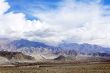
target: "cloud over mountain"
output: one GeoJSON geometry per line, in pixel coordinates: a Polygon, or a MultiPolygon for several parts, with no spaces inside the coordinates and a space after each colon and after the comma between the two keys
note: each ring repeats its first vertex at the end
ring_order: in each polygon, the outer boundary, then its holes
{"type": "Polygon", "coordinates": [[[110,46],[110,42],[107,40],[110,40],[110,20],[109,22],[110,16],[108,15],[107,15],[110,10],[109,11],[109,7],[106,7],[99,2],[102,0],[92,0],[94,1],[86,0],[63,0],[59,3],[58,4],[58,8],[51,10],[52,9],[43,11],[39,10],[34,10],[32,14],[38,18],[38,20],[28,20],[26,19],[26,15],[23,13],[17,13],[11,12],[5,13],[11,6],[4,0],[0,0],[0,36],[3,37],[7,37],[22,38],[26,38],[32,40],[36,40],[43,41],[51,43],[58,43],[64,41],[68,42],[87,43],[97,44],[105,46],[110,46]]]}
{"type": "Polygon", "coordinates": [[[38,31],[40,31],[43,26],[43,28],[46,27],[42,25],[44,24],[42,23],[38,20],[31,20],[33,21],[29,20],[26,20],[25,15],[26,14],[20,13],[15,13],[13,12],[5,13],[10,7],[10,5],[6,2],[3,0],[1,0],[0,3],[0,30],[1,28],[0,34],[1,32],[0,36],[3,37],[10,37],[21,38],[25,38],[26,36],[24,35],[29,35],[26,33],[36,31],[40,30],[38,31]]]}
{"type": "Polygon", "coordinates": [[[57,31],[57,35],[56,40],[58,36],[59,38],[60,36],[60,38],[59,42],[60,41],[64,40],[69,42],[86,43],[97,44],[105,46],[109,46],[110,45],[108,40],[110,39],[109,30],[110,32],[110,21],[107,19],[110,19],[110,17],[107,13],[109,12],[109,8],[108,10],[107,7],[102,4],[101,5],[101,0],[92,0],[94,1],[86,0],[63,0],[64,1],[60,3],[58,9],[42,12],[36,13],[34,14],[38,17],[43,21],[46,22],[50,29],[55,31],[56,33],[57,31]]]}

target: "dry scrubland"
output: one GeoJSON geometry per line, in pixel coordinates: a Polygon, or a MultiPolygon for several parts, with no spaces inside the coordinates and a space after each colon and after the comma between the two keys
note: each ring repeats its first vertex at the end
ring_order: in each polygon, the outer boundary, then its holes
{"type": "Polygon", "coordinates": [[[19,66],[15,67],[0,67],[0,73],[110,73],[110,63],[105,63],[101,64],[78,64],[80,65],[76,64],[78,65],[70,64],[46,64],[38,65],[41,67],[35,66],[21,66],[17,67],[19,66]]]}

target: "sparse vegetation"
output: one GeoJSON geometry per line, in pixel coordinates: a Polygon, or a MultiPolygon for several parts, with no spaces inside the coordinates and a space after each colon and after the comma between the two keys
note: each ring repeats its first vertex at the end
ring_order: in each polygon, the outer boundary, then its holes
{"type": "Polygon", "coordinates": [[[39,65],[31,66],[19,66],[15,67],[17,66],[11,67],[0,67],[0,73],[110,73],[110,63],[94,64],[96,63],[92,64],[75,64],[77,65],[73,64],[41,64],[38,66],[39,65]]]}

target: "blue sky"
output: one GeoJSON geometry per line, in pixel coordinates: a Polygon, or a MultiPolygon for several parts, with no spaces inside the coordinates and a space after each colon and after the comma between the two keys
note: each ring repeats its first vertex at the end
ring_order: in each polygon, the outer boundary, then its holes
{"type": "MultiPolygon", "coordinates": [[[[6,12],[10,12],[11,11],[17,13],[21,12],[26,14],[26,18],[32,20],[37,18],[38,17],[34,17],[31,13],[33,10],[37,10],[35,11],[39,10],[43,10],[41,11],[56,9],[58,7],[58,3],[63,1],[61,0],[18,0],[20,1],[16,0],[5,0],[10,4],[11,8],[6,12]],[[41,7],[43,6],[47,7],[45,8],[41,7]]],[[[106,5],[110,5],[110,0],[102,0],[101,3],[101,4],[106,5]]],[[[75,1],[80,1],[91,2],[91,0],[77,0],[75,1]]]]}
{"type": "Polygon", "coordinates": [[[40,41],[53,44],[58,44],[62,42],[63,41],[74,43],[84,43],[95,44],[104,46],[108,46],[110,47],[110,38],[110,0],[0,0],[0,29],[2,29],[0,32],[1,33],[0,36],[3,36],[13,38],[23,38],[36,41],[40,41]]]}
{"type": "Polygon", "coordinates": [[[8,12],[12,11],[16,13],[17,13],[21,12],[26,14],[27,19],[33,20],[31,19],[35,19],[37,18],[31,15],[32,10],[48,10],[49,8],[49,10],[57,8],[57,4],[62,1],[60,0],[18,0],[20,1],[16,0],[6,0],[11,6],[11,7],[8,11],[8,12]],[[46,8],[46,9],[42,7],[43,6],[47,7],[46,8]]]}
{"type": "Polygon", "coordinates": [[[108,5],[110,5],[110,0],[103,0],[103,4],[108,5]]]}

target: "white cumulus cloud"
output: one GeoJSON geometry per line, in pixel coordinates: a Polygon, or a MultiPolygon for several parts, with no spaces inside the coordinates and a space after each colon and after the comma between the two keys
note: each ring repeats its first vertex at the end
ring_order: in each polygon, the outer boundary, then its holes
{"type": "Polygon", "coordinates": [[[10,5],[6,2],[4,1],[6,0],[0,0],[0,37],[4,37],[15,38],[22,38],[33,39],[38,37],[36,36],[37,37],[31,36],[27,37],[29,36],[25,36],[28,35],[33,32],[34,32],[36,33],[40,31],[41,32],[45,30],[46,28],[43,24],[45,23],[42,23],[38,20],[28,20],[26,19],[25,14],[21,13],[12,13],[14,12],[5,13],[10,7],[10,5]],[[42,29],[43,28],[45,29],[42,29]]]}
{"type": "Polygon", "coordinates": [[[61,42],[62,40],[70,42],[85,43],[96,44],[106,46],[110,46],[110,20],[109,22],[110,16],[104,16],[110,11],[105,9],[106,8],[105,6],[101,4],[101,0],[91,0],[93,1],[85,0],[79,0],[79,2],[76,0],[65,0],[60,4],[59,4],[58,8],[52,11],[51,10],[49,11],[42,12],[40,11],[39,13],[35,13],[35,16],[39,17],[40,19],[46,23],[50,30],[52,30],[56,32],[57,33],[56,36],[53,36],[55,40],[57,39],[61,42]],[[60,39],[57,38],[60,37],[60,39]]]}
{"type": "Polygon", "coordinates": [[[110,20],[110,16],[105,14],[109,14],[107,13],[110,11],[105,9],[110,7],[106,7],[100,3],[100,0],[91,0],[93,1],[85,0],[78,0],[80,1],[74,0],[62,0],[62,2],[58,3],[58,8],[50,10],[44,11],[39,10],[34,10],[33,15],[39,18],[41,20],[27,20],[24,13],[12,13],[14,12],[5,13],[10,7],[10,5],[6,2],[4,0],[0,0],[0,36],[12,37],[19,38],[26,38],[32,40],[40,41],[44,41],[50,43],[59,43],[63,41],[69,42],[84,43],[96,44],[106,46],[110,46],[110,20]]]}

